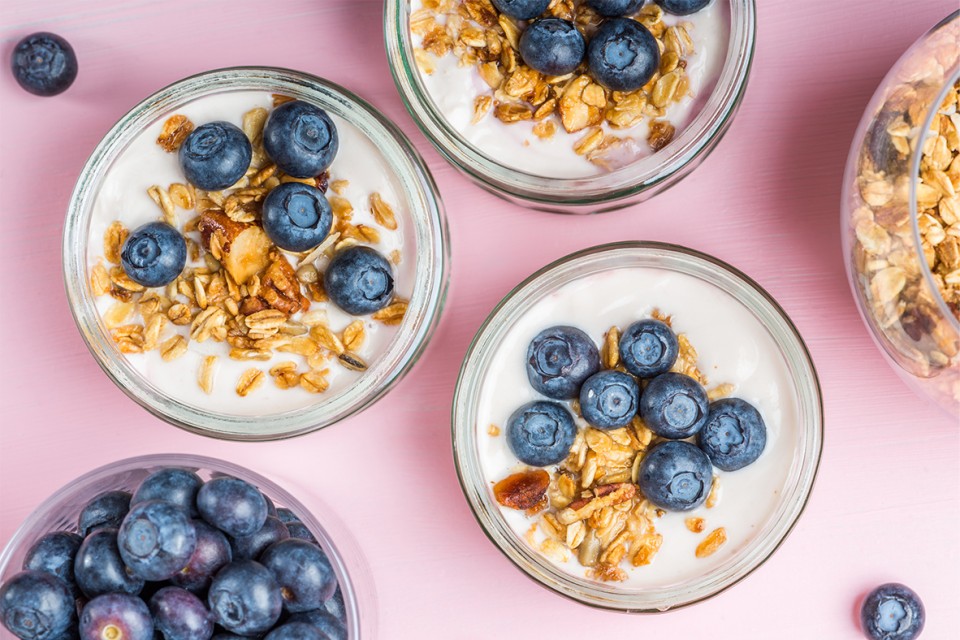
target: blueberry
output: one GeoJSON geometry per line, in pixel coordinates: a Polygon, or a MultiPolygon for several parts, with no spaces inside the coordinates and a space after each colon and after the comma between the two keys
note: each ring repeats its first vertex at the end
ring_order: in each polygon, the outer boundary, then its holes
{"type": "Polygon", "coordinates": [[[262,214],[262,223],[264,231],[277,246],[288,251],[300,252],[310,250],[322,242],[328,235],[332,226],[333,216],[331,205],[321,191],[315,187],[297,182],[290,182],[278,186],[269,192],[263,203],[262,214]]]}
{"type": "Polygon", "coordinates": [[[324,640],[348,640],[348,636],[345,624],[334,615],[325,610],[313,610],[311,611],[298,613],[290,616],[288,623],[306,623],[316,628],[324,634],[324,640]]]}
{"type": "Polygon", "coordinates": [[[330,262],[324,274],[325,290],[332,301],[343,310],[353,315],[363,315],[372,313],[386,307],[390,302],[394,289],[394,278],[391,265],[385,257],[373,249],[365,246],[355,246],[337,253],[330,262]]]}
{"type": "Polygon", "coordinates": [[[656,434],[664,438],[679,439],[691,437],[700,431],[708,417],[709,403],[706,392],[697,381],[683,374],[670,372],[656,377],[648,383],[641,396],[639,414],[648,427],[656,434]]]}
{"type": "Polygon", "coordinates": [[[139,598],[124,594],[105,594],[90,600],[83,609],[80,618],[80,632],[83,640],[153,640],[155,627],[147,605],[139,598]]]}
{"type": "Polygon", "coordinates": [[[202,601],[195,595],[184,589],[177,587],[164,587],[155,593],[149,602],[149,608],[153,616],[155,626],[166,640],[207,640],[213,635],[213,622],[212,617],[202,601]]]}
{"type": "Polygon", "coordinates": [[[638,483],[645,497],[658,507],[674,511],[687,511],[695,508],[705,501],[712,484],[712,469],[709,459],[699,448],[687,442],[681,441],[666,441],[655,446],[644,457],[640,465],[638,483]]]}
{"type": "Polygon", "coordinates": [[[62,37],[53,33],[39,32],[27,36],[20,40],[13,50],[12,59],[12,68],[14,76],[22,88],[33,94],[46,97],[59,94],[71,86],[78,74],[78,65],[76,55],[71,45],[62,37]]]}
{"type": "Polygon", "coordinates": [[[283,104],[275,108],[268,118],[263,130],[263,141],[264,149],[280,170],[294,177],[307,178],[319,175],[331,165],[338,151],[339,141],[336,127],[327,113],[320,108],[306,102],[295,100],[283,104]]]}
{"type": "Polygon", "coordinates": [[[550,4],[551,0],[492,0],[493,5],[502,13],[519,20],[530,20],[544,13],[550,4]]]}
{"type": "Polygon", "coordinates": [[[580,390],[579,400],[583,418],[596,428],[605,430],[621,428],[629,424],[637,413],[641,391],[637,382],[631,375],[618,371],[610,370],[596,373],[586,380],[580,390]]]}
{"type": "Polygon", "coordinates": [[[267,505],[267,509],[268,517],[278,517],[278,511],[275,505],[270,497],[265,494],[262,494],[265,501],[267,505]]]}
{"type": "Polygon", "coordinates": [[[284,601],[283,605],[286,610],[293,613],[321,608],[326,600],[332,596],[337,586],[336,576],[326,554],[315,544],[303,540],[287,539],[276,543],[267,548],[260,557],[260,562],[272,572],[281,588],[284,601]]]}
{"type": "Polygon", "coordinates": [[[609,18],[602,23],[595,33],[588,46],[587,53],[588,63],[594,79],[611,90],[632,91],[644,86],[659,68],[660,60],[659,46],[653,35],[640,23],[628,18],[609,18]]]}
{"type": "Polygon", "coordinates": [[[642,378],[652,378],[669,371],[677,359],[679,351],[678,339],[669,326],[662,322],[652,319],[645,319],[632,324],[624,331],[619,344],[619,353],[624,366],[630,373],[642,378]]]}
{"type": "Polygon", "coordinates": [[[620,17],[632,15],[638,12],[647,0],[587,0],[586,4],[592,8],[600,15],[606,17],[620,17]]]}
{"type": "Polygon", "coordinates": [[[285,524],[277,518],[268,516],[263,526],[256,532],[248,536],[235,537],[231,541],[233,559],[257,559],[263,551],[273,543],[289,538],[290,534],[285,524]]]}
{"type": "Polygon", "coordinates": [[[313,625],[305,622],[289,622],[273,629],[270,633],[265,636],[264,640],[329,640],[328,636],[319,629],[313,625]]]}
{"type": "Polygon", "coordinates": [[[24,640],[56,640],[67,631],[75,617],[75,600],[66,583],[50,573],[28,570],[15,575],[0,586],[0,621],[11,633],[24,640]]]}
{"type": "Polygon", "coordinates": [[[161,500],[179,507],[185,511],[192,517],[196,517],[198,513],[196,506],[196,496],[204,481],[195,473],[186,469],[171,467],[154,472],[142,481],[131,500],[132,505],[151,500],[161,500]]]}
{"type": "Polygon", "coordinates": [[[262,634],[272,628],[279,618],[283,607],[283,600],[280,587],[271,571],[262,565],[252,560],[235,561],[222,569],[215,577],[207,595],[208,605],[216,623],[233,633],[245,636],[262,634]]]}
{"type": "Polygon", "coordinates": [[[920,635],[925,623],[925,611],[919,596],[910,588],[898,583],[887,583],[876,588],[867,595],[862,605],[860,615],[862,628],[866,636],[873,640],[912,640],[920,635]]]}
{"type": "Polygon", "coordinates": [[[337,619],[344,625],[346,625],[347,616],[345,603],[341,589],[338,587],[333,596],[324,603],[325,610],[337,619]]]}
{"type": "Polygon", "coordinates": [[[169,579],[175,585],[196,593],[202,592],[208,588],[216,572],[232,561],[232,548],[226,535],[201,520],[192,520],[196,533],[196,547],[186,566],[169,579]]]}
{"type": "Polygon", "coordinates": [[[293,521],[286,524],[290,537],[296,539],[305,540],[317,544],[317,540],[310,530],[300,521],[293,521]]]}
{"type": "Polygon", "coordinates": [[[711,0],[655,0],[657,4],[661,6],[665,12],[675,15],[689,15],[698,12],[709,4],[711,0]]]}
{"type": "Polygon", "coordinates": [[[139,594],[144,586],[144,580],[131,573],[122,560],[118,547],[116,529],[98,529],[86,537],[78,550],[74,567],[75,579],[82,592],[88,597],[92,598],[102,594],[118,592],[133,595],[139,594]]]}
{"type": "Polygon", "coordinates": [[[79,596],[79,589],[76,584],[74,576],[74,565],[77,552],[83,540],[78,534],[62,531],[48,533],[34,543],[27,552],[23,562],[22,569],[27,570],[43,571],[59,578],[70,588],[73,597],[79,596]]]}
{"type": "Polygon", "coordinates": [[[253,534],[262,527],[267,517],[267,506],[264,497],[256,487],[242,480],[230,477],[219,477],[209,481],[199,490],[197,501],[199,511],[204,520],[232,537],[243,536],[253,534]]]}
{"type": "Polygon", "coordinates": [[[570,326],[554,326],[539,333],[529,345],[526,358],[526,368],[529,381],[535,390],[552,399],[563,400],[577,397],[583,382],[599,370],[599,353],[597,347],[588,335],[581,330],[570,326]]]}
{"type": "Polygon", "coordinates": [[[300,522],[299,517],[291,510],[287,508],[277,508],[276,511],[276,515],[281,521],[285,523],[294,522],[300,522]]]}
{"type": "Polygon", "coordinates": [[[520,54],[526,64],[537,71],[549,75],[562,75],[570,73],[578,67],[583,59],[586,47],[584,39],[572,22],[556,18],[542,18],[532,23],[523,31],[519,43],[520,54]]]}
{"type": "Polygon", "coordinates": [[[707,454],[714,466],[725,471],[736,471],[756,461],[763,452],[766,442],[766,427],[760,414],[754,406],[743,400],[736,398],[724,398],[710,404],[706,423],[697,435],[697,444],[707,454]]]}
{"type": "Polygon", "coordinates": [[[93,498],[82,508],[78,520],[78,527],[81,536],[85,537],[94,530],[98,528],[118,528],[129,509],[131,496],[127,491],[108,491],[98,494],[93,498]]]}
{"type": "Polygon", "coordinates": [[[121,248],[121,263],[125,273],[134,281],[146,287],[157,287],[164,286],[177,278],[183,270],[186,260],[186,244],[182,235],[173,227],[166,222],[156,221],[141,226],[130,234],[121,248]]]}
{"type": "Polygon", "coordinates": [[[196,531],[186,511],[173,504],[157,500],[151,500],[134,505],[125,518],[118,532],[118,543],[120,554],[128,568],[137,576],[150,581],[166,580],[184,568],[188,563],[196,547],[196,531]]]}
{"type": "Polygon", "coordinates": [[[572,416],[565,406],[557,402],[543,401],[533,401],[519,408],[509,417],[507,425],[508,445],[519,460],[529,465],[543,467],[558,463],[566,458],[575,439],[577,429],[572,416]]]}
{"type": "Polygon", "coordinates": [[[250,164],[252,156],[252,147],[249,140],[241,129],[228,122],[219,121],[205,124],[197,128],[188,135],[179,149],[178,156],[180,167],[187,180],[198,188],[209,191],[219,191],[233,185],[244,175],[250,164]]]}

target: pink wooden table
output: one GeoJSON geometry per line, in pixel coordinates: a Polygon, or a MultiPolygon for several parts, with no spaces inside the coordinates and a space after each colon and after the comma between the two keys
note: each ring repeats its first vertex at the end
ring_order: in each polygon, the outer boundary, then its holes
{"type": "Polygon", "coordinates": [[[45,496],[81,473],[121,457],[178,450],[222,457],[265,473],[304,498],[318,497],[336,511],[363,550],[376,591],[379,638],[480,638],[582,637],[855,639],[855,600],[870,586],[893,579],[912,585],[925,600],[930,620],[924,639],[956,638],[960,620],[960,425],[912,394],[884,362],[858,318],[843,271],[838,235],[840,176],[854,129],[880,78],[912,41],[957,6],[954,0],[886,1],[860,0],[759,1],[759,34],[753,76],[740,115],[714,154],[683,184],[647,204],[603,217],[573,218],[530,212],[502,202],[476,188],[445,163],[417,130],[401,104],[387,69],[382,37],[381,0],[285,0],[281,2],[152,0],[5,0],[0,3],[0,195],[0,335],[5,336],[0,427],[0,545],[45,496]],[[69,195],[82,165],[101,136],[130,106],[163,85],[195,72],[241,63],[286,66],[323,75],[359,93],[400,124],[429,162],[444,197],[452,234],[454,267],[446,315],[425,357],[385,401],[348,422],[293,441],[251,445],[211,441],[169,427],[134,405],[101,373],[84,346],[67,309],[60,272],[60,232],[69,195]],[[553,259],[585,246],[623,239],[652,239],[679,243],[714,254],[751,274],[781,302],[807,340],[820,373],[826,405],[826,443],[820,474],[808,510],[781,550],[749,579],[709,602],[667,615],[639,617],[590,610],[537,587],[495,550],[475,524],[456,481],[449,438],[449,411],[456,373],[469,340],[492,307],[517,281],[553,259]],[[16,40],[35,30],[52,30],[69,38],[80,56],[80,74],[75,86],[59,98],[39,99],[20,91],[5,67],[16,40]]]}

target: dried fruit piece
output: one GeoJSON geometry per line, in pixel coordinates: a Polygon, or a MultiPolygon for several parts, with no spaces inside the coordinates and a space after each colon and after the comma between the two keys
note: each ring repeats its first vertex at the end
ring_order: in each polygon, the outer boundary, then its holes
{"type": "Polygon", "coordinates": [[[510,475],[496,483],[493,488],[494,496],[498,503],[504,506],[515,509],[522,510],[533,508],[544,500],[550,479],[548,473],[541,469],[533,469],[510,475]]]}

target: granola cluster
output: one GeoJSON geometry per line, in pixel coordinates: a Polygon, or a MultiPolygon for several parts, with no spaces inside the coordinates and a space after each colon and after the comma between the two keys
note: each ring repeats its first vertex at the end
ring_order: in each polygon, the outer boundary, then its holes
{"type": "MultiPolygon", "coordinates": [[[[268,362],[280,353],[290,358],[264,370],[255,366],[244,371],[234,385],[237,396],[246,397],[270,378],[281,389],[298,387],[315,394],[327,391],[331,366],[363,372],[368,366],[359,353],[368,334],[363,320],[356,319],[338,331],[329,326],[325,309],[310,310],[311,304],[328,301],[322,281],[322,265],[337,251],[357,244],[379,244],[382,234],[397,231],[398,223],[392,207],[376,192],[367,203],[375,225],[353,223],[354,206],[344,195],[348,181],[331,179],[328,173],[305,179],[284,175],[269,159],[262,146],[262,133],[269,111],[258,107],[243,115],[242,128],[253,145],[253,157],[246,175],[236,184],[220,192],[204,192],[189,184],[151,185],[147,193],[159,207],[162,219],[183,232],[188,248],[188,267],[165,288],[148,289],[130,279],[120,265],[120,252],[129,231],[117,220],[105,230],[103,258],[91,267],[91,288],[95,297],[110,296],[115,300],[101,317],[120,351],[129,354],[158,350],[164,361],[173,361],[187,353],[189,342],[215,341],[224,344],[224,356],[237,361],[268,362]],[[274,187],[290,181],[306,183],[327,192],[335,220],[329,236],[315,249],[297,255],[275,247],[259,224],[262,201],[274,187]]],[[[156,143],[166,152],[176,152],[194,126],[184,115],[173,115],[165,123],[156,143]]],[[[206,394],[212,393],[220,356],[204,356],[197,374],[197,383],[206,394]]],[[[406,311],[407,301],[397,298],[371,317],[384,325],[399,325],[406,311]]],[[[395,250],[388,258],[398,265],[402,256],[395,250]]],[[[292,99],[275,94],[274,106],[292,99]]]]}
{"type": "MultiPolygon", "coordinates": [[[[526,542],[557,562],[566,562],[572,553],[587,570],[587,576],[600,581],[624,581],[628,576],[622,565],[639,567],[651,564],[662,545],[663,537],[656,529],[656,521],[665,513],[645,499],[637,484],[641,461],[648,450],[660,441],[637,415],[628,427],[604,431],[585,425],[578,402],[573,400],[570,405],[581,426],[568,457],[554,469],[528,469],[504,478],[493,486],[494,497],[502,506],[524,510],[528,516],[539,516],[526,533],[526,542]]],[[[684,334],[678,334],[679,355],[671,371],[686,374],[706,386],[707,379],[697,366],[698,354],[684,334]]],[[[605,334],[601,349],[601,368],[624,371],[619,352],[620,328],[613,327],[605,334]]],[[[726,530],[720,526],[705,535],[695,550],[696,557],[705,558],[717,551],[726,541],[726,530]]],[[[720,479],[715,475],[705,506],[712,509],[720,500],[720,479]]],[[[732,394],[734,385],[724,382],[708,391],[710,401],[732,394]]],[[[685,522],[688,531],[698,535],[706,531],[706,520],[691,516],[685,522]]],[[[655,310],[653,317],[670,325],[672,319],[655,310]]],[[[496,438],[502,430],[491,424],[487,434],[496,438]]]]}
{"type": "MultiPolygon", "coordinates": [[[[647,143],[654,151],[660,150],[673,139],[677,129],[666,118],[668,108],[691,93],[689,78],[686,73],[687,59],[695,51],[687,22],[668,27],[664,22],[662,9],[655,3],[647,4],[633,17],[650,31],[659,43],[661,52],[660,68],[643,88],[630,92],[612,91],[593,81],[584,64],[574,72],[561,76],[547,76],[525,65],[519,54],[520,27],[515,20],[497,10],[489,0],[423,0],[421,7],[410,16],[410,31],[421,38],[420,46],[415,50],[415,59],[422,72],[429,75],[435,71],[434,56],[456,55],[460,65],[474,67],[491,91],[475,97],[473,123],[478,123],[490,113],[503,123],[534,121],[533,131],[541,140],[553,137],[561,127],[569,134],[583,133],[574,144],[575,152],[608,171],[618,168],[635,156],[636,142],[632,137],[615,135],[608,130],[627,130],[646,120],[649,128],[647,143]]],[[[553,0],[545,15],[571,21],[589,39],[603,18],[581,0],[553,0]]]]}

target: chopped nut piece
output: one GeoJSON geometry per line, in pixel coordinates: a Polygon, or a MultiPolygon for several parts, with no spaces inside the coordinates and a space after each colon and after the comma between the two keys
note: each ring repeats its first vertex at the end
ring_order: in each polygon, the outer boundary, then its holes
{"type": "Polygon", "coordinates": [[[541,469],[536,469],[513,474],[496,483],[493,488],[494,496],[498,503],[507,507],[520,510],[529,509],[541,503],[544,499],[550,478],[548,473],[541,469]]]}

